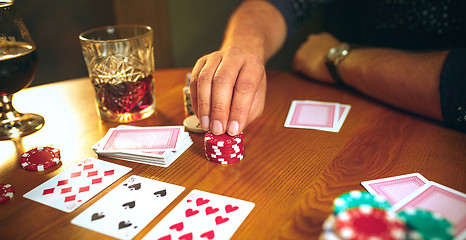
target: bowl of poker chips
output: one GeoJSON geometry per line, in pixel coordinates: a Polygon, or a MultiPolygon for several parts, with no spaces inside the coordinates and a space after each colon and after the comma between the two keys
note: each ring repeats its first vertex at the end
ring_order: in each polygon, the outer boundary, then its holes
{"type": "Polygon", "coordinates": [[[319,240],[339,240],[343,239],[354,240],[374,239],[387,240],[416,240],[453,239],[454,233],[453,225],[447,220],[439,215],[423,209],[409,209],[396,212],[391,209],[391,204],[380,196],[375,195],[362,191],[352,191],[343,194],[336,198],[333,203],[333,211],[324,222],[319,240]]]}

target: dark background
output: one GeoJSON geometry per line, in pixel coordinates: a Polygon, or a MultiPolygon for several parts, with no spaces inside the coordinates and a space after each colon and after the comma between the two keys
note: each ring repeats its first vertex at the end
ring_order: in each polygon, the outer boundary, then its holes
{"type": "MultiPolygon", "coordinates": [[[[16,6],[35,42],[37,47],[39,65],[37,74],[31,86],[39,85],[58,81],[87,76],[87,71],[82,54],[78,37],[80,33],[91,28],[96,27],[121,23],[143,23],[152,26],[156,32],[155,43],[156,67],[161,68],[192,67],[198,58],[217,49],[220,45],[228,18],[237,5],[242,1],[238,0],[221,1],[211,0],[198,0],[194,1],[174,0],[84,0],[73,1],[52,0],[16,0],[16,6]]],[[[298,35],[283,48],[281,52],[268,63],[268,68],[290,71],[292,56],[299,43],[306,38],[305,34],[298,35]]],[[[312,23],[302,27],[310,27],[318,30],[319,14],[315,14],[312,23]]]]}

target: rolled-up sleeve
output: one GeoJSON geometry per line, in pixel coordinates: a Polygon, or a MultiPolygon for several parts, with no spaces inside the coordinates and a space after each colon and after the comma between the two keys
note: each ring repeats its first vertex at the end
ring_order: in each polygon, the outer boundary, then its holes
{"type": "Polygon", "coordinates": [[[277,7],[282,14],[285,19],[287,28],[287,40],[289,40],[296,32],[299,26],[299,24],[303,22],[309,18],[311,13],[311,10],[317,6],[323,3],[331,2],[331,0],[270,0],[268,1],[277,7]]]}

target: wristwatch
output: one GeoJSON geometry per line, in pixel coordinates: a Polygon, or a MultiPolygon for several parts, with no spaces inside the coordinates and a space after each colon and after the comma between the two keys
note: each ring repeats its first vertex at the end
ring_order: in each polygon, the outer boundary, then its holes
{"type": "Polygon", "coordinates": [[[342,80],[338,71],[338,66],[344,59],[349,53],[351,48],[349,44],[345,42],[343,42],[336,46],[331,48],[327,54],[326,63],[326,65],[333,79],[339,84],[345,84],[342,80]]]}

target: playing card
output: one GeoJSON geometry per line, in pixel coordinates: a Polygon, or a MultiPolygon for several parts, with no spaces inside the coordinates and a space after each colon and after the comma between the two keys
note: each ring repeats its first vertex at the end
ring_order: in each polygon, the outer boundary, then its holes
{"type": "Polygon", "coordinates": [[[111,191],[71,221],[73,224],[104,234],[121,239],[131,239],[137,235],[142,229],[184,191],[184,187],[163,182],[151,179],[133,175],[111,191]]]}
{"type": "Polygon", "coordinates": [[[361,184],[369,193],[377,195],[384,197],[387,201],[393,205],[397,203],[406,197],[411,194],[425,184],[429,182],[425,177],[418,173],[413,173],[404,175],[373,180],[361,182],[361,184]]]}
{"type": "Polygon", "coordinates": [[[351,106],[346,104],[339,104],[339,114],[336,116],[337,120],[333,129],[334,129],[335,132],[339,132],[348,114],[350,109],[351,109],[351,106]]]}
{"type": "MultiPolygon", "coordinates": [[[[185,151],[193,144],[192,140],[188,132],[180,131],[177,130],[184,130],[184,126],[162,127],[140,127],[124,125],[121,125],[116,128],[110,129],[105,136],[92,146],[94,150],[99,156],[112,158],[135,162],[157,166],[163,167],[167,167],[172,163],[185,151]],[[111,141],[111,136],[115,134],[115,131],[123,130],[151,131],[155,129],[160,130],[163,132],[171,130],[168,129],[176,129],[177,133],[177,138],[175,150],[167,148],[166,150],[145,148],[148,147],[158,147],[156,146],[150,146],[140,147],[129,148],[109,149],[105,150],[105,145],[111,141]]],[[[164,133],[154,137],[162,138],[166,137],[164,133]]],[[[163,142],[165,140],[156,140],[159,142],[163,142]]],[[[122,143],[127,140],[122,140],[122,143]]],[[[137,134],[143,134],[142,132],[137,134]]],[[[123,144],[128,144],[127,142],[123,144]]]]}
{"type": "Polygon", "coordinates": [[[80,206],[101,191],[120,178],[131,170],[131,168],[93,158],[86,158],[35,188],[23,195],[24,197],[49,206],[65,212],[71,212],[80,206]]]}
{"type": "Polygon", "coordinates": [[[163,159],[145,156],[128,154],[122,154],[116,153],[118,154],[112,154],[112,158],[120,159],[128,161],[136,162],[151,165],[163,167],[168,167],[172,163],[183,153],[193,144],[193,141],[189,138],[184,141],[186,142],[181,145],[181,146],[179,150],[175,152],[168,152],[168,153],[163,159]]]}
{"type": "Polygon", "coordinates": [[[454,226],[456,236],[466,234],[466,194],[457,191],[434,182],[428,182],[408,196],[393,206],[392,210],[398,211],[403,209],[418,208],[428,210],[438,214],[451,222],[454,226]]]}
{"type": "Polygon", "coordinates": [[[170,126],[168,127],[149,127],[127,128],[113,128],[109,130],[105,138],[105,142],[103,142],[97,146],[96,152],[106,153],[107,152],[136,151],[146,150],[157,151],[176,151],[180,146],[181,139],[180,134],[185,131],[183,126],[170,126]]]}
{"type": "Polygon", "coordinates": [[[238,228],[254,207],[254,203],[198,190],[193,190],[163,219],[142,239],[147,240],[152,239],[157,240],[180,239],[230,239],[238,228]]]}
{"type": "Polygon", "coordinates": [[[350,109],[350,105],[336,103],[305,100],[293,100],[284,125],[285,127],[294,128],[313,129],[334,132],[338,132],[340,129],[350,109]]]}

